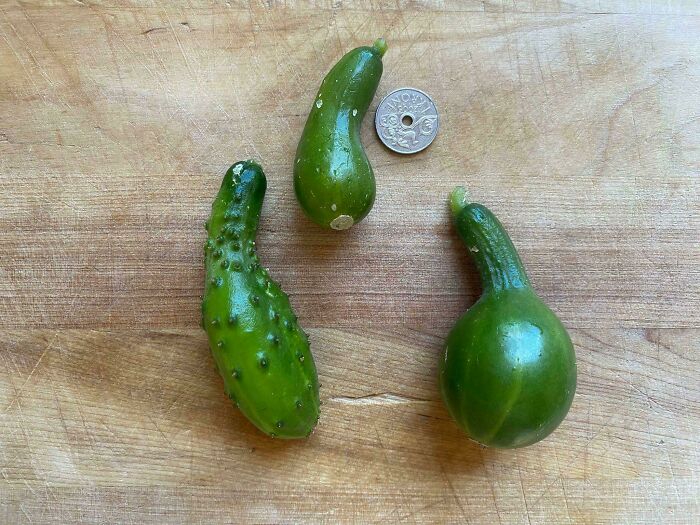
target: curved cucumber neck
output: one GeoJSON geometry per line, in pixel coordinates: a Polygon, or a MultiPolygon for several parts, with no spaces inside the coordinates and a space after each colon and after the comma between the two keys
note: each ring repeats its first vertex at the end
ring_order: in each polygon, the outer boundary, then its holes
{"type": "Polygon", "coordinates": [[[482,205],[469,202],[465,188],[457,187],[450,196],[450,206],[458,233],[468,247],[469,254],[474,262],[479,272],[484,292],[530,287],[530,283],[519,256],[511,240],[503,226],[489,209],[482,205]]]}
{"type": "Polygon", "coordinates": [[[261,167],[253,161],[238,162],[230,167],[225,174],[219,193],[215,202],[215,213],[221,220],[220,228],[227,224],[231,231],[237,231],[241,237],[255,237],[257,230],[262,206],[266,189],[266,179],[261,167]]]}
{"type": "MultiPolygon", "coordinates": [[[[384,39],[379,37],[372,46],[362,46],[349,51],[334,65],[325,77],[318,91],[310,112],[302,138],[306,137],[306,131],[316,126],[333,127],[333,133],[340,136],[345,136],[351,133],[359,139],[362,122],[376,92],[383,70],[382,58],[388,47],[384,39]]],[[[325,136],[326,130],[319,134],[325,136]]]]}

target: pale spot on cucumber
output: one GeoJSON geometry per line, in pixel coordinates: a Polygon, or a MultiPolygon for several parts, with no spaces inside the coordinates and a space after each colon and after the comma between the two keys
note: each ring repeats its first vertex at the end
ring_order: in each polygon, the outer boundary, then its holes
{"type": "Polygon", "coordinates": [[[354,224],[354,220],[351,216],[347,215],[341,215],[337,217],[330,223],[330,227],[336,230],[345,230],[349,228],[354,224]]]}
{"type": "Polygon", "coordinates": [[[338,210],[337,209],[337,207],[335,203],[334,202],[331,206],[331,210],[334,211],[338,210]]]}
{"type": "Polygon", "coordinates": [[[317,108],[321,108],[323,104],[323,103],[322,99],[320,99],[316,101],[316,104],[315,104],[317,108]]]}

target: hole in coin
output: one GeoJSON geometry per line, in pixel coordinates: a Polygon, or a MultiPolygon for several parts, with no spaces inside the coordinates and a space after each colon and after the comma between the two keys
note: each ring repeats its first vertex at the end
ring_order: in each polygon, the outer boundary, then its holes
{"type": "Polygon", "coordinates": [[[405,126],[411,126],[413,123],[413,118],[411,115],[405,114],[404,114],[401,119],[402,124],[405,126]]]}

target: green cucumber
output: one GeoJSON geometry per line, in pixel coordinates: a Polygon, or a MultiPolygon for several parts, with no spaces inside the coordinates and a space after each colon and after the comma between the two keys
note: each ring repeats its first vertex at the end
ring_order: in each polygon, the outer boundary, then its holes
{"type": "Polygon", "coordinates": [[[202,310],[202,323],[208,335],[211,351],[224,384],[225,392],[255,426],[271,437],[300,438],[308,436],[314,428],[319,416],[319,388],[316,369],[306,334],[300,328],[287,296],[261,265],[254,245],[262,205],[266,189],[266,179],[261,167],[253,161],[237,162],[226,172],[206,226],[208,237],[205,246],[206,281],[202,310]]]}
{"type": "Polygon", "coordinates": [[[377,89],[383,70],[382,58],[387,48],[386,42],[380,38],[370,47],[360,47],[350,51],[332,68],[323,81],[313,104],[299,143],[294,164],[294,185],[297,198],[306,215],[321,226],[338,230],[348,229],[366,216],[373,206],[376,191],[374,173],[360,140],[361,124],[377,89]]]}
{"type": "Polygon", "coordinates": [[[464,188],[458,188],[451,194],[451,206],[456,228],[465,243],[481,277],[483,292],[479,300],[461,317],[448,335],[440,368],[440,390],[449,412],[463,430],[473,439],[486,446],[512,448],[533,444],[549,435],[564,419],[572,402],[576,386],[576,365],[573,344],[563,324],[535,293],[516,250],[503,226],[488,208],[479,204],[469,203],[464,188]]]}

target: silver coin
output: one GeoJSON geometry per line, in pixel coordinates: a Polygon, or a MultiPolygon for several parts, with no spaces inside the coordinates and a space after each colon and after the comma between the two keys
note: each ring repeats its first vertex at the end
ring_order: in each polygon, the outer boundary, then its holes
{"type": "Polygon", "coordinates": [[[389,149],[402,154],[410,154],[418,152],[428,147],[434,139],[438,131],[439,125],[438,113],[432,98],[423,91],[413,88],[402,88],[391,92],[384,97],[378,106],[375,117],[375,128],[380,139],[389,149]]]}

